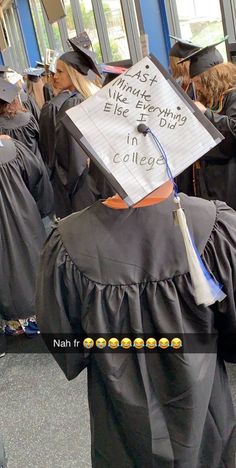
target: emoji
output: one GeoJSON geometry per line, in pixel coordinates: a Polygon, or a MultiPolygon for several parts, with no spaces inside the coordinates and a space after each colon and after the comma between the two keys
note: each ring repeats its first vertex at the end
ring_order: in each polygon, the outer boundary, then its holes
{"type": "Polygon", "coordinates": [[[89,338],[85,338],[83,342],[83,346],[88,349],[90,349],[94,346],[94,342],[93,339],[88,337],[89,338]]]}
{"type": "Polygon", "coordinates": [[[121,344],[122,348],[127,349],[129,349],[132,345],[132,343],[130,339],[128,338],[124,338],[121,340],[121,344]]]}
{"type": "Polygon", "coordinates": [[[103,338],[98,338],[96,341],[96,346],[101,349],[105,348],[107,344],[106,340],[103,338]]]}
{"type": "Polygon", "coordinates": [[[119,347],[119,340],[116,338],[111,338],[108,343],[108,345],[111,349],[115,349],[119,347]]]}
{"type": "Polygon", "coordinates": [[[164,349],[168,348],[170,344],[168,339],[166,338],[161,338],[159,341],[158,346],[163,349],[164,349]]]}
{"type": "Polygon", "coordinates": [[[178,349],[182,347],[182,340],[179,338],[173,338],[171,341],[171,345],[174,349],[178,349]]]}
{"type": "Polygon", "coordinates": [[[149,349],[153,349],[157,346],[157,342],[156,339],[152,338],[148,338],[146,341],[146,345],[149,349]]]}
{"type": "Polygon", "coordinates": [[[136,349],[140,349],[144,347],[144,340],[141,338],[136,338],[133,343],[133,345],[136,349]]]}

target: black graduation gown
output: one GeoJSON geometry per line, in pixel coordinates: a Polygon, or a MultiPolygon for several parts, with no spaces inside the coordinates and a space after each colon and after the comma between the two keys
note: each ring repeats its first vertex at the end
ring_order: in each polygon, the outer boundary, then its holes
{"type": "Polygon", "coordinates": [[[89,190],[93,193],[95,201],[101,199],[105,199],[114,195],[115,195],[116,192],[112,186],[107,180],[101,171],[91,159],[90,163],[88,177],[87,176],[89,190]]]}
{"type": "MultiPolygon", "coordinates": [[[[111,209],[100,202],[61,221],[48,240],[43,252],[37,287],[37,320],[47,344],[58,332],[62,339],[74,332],[88,337],[129,335],[149,337],[184,334],[183,339],[194,336],[197,353],[145,352],[133,349],[129,352],[118,352],[110,350],[85,350],[82,345],[75,353],[52,351],[68,379],[74,379],[86,366],[88,370],[88,393],[91,421],[92,449],[92,468],[199,468],[234,467],[236,444],[236,428],[232,401],[222,355],[217,353],[216,337],[227,331],[236,332],[236,312],[235,308],[236,290],[236,213],[223,203],[214,203],[181,194],[182,203],[196,246],[209,269],[223,285],[227,298],[211,307],[196,306],[194,299],[182,236],[173,219],[174,204],[172,196],[160,204],[136,209],[111,209]],[[210,348],[204,347],[201,334],[208,336],[210,348]]],[[[234,338],[230,358],[236,361],[236,343],[234,338]]]]}
{"type": "Polygon", "coordinates": [[[91,204],[91,199],[89,195],[81,202],[79,194],[79,191],[82,186],[87,175],[88,169],[87,163],[88,157],[72,136],[68,131],[63,124],[63,118],[67,110],[81,103],[85,99],[78,93],[74,93],[67,99],[61,107],[56,117],[56,142],[54,162],[49,166],[52,172],[52,183],[54,191],[55,201],[55,207],[56,215],[62,218],[70,214],[75,211],[80,210],[91,204]]]}
{"type": "Polygon", "coordinates": [[[22,103],[26,110],[28,110],[33,115],[37,122],[39,121],[40,114],[40,110],[39,107],[33,98],[29,95],[23,90],[21,90],[20,94],[20,98],[22,103]]]}
{"type": "Polygon", "coordinates": [[[225,138],[221,143],[204,155],[197,163],[177,177],[177,182],[179,190],[190,195],[195,195],[206,199],[213,200],[217,199],[223,201],[236,210],[236,118],[236,91],[232,91],[225,97],[222,110],[219,114],[207,109],[205,115],[222,134],[225,138]]]}
{"type": "Polygon", "coordinates": [[[56,126],[56,117],[61,107],[70,95],[70,91],[65,91],[60,93],[49,101],[45,103],[41,110],[41,113],[39,121],[39,127],[40,131],[39,138],[39,145],[42,157],[45,163],[50,167],[52,167],[54,163],[54,156],[56,141],[56,136],[55,132],[56,126]]]}
{"type": "Polygon", "coordinates": [[[53,209],[53,191],[43,162],[34,156],[22,143],[11,140],[3,140],[4,147],[0,147],[0,250],[0,316],[7,320],[27,318],[35,314],[35,285],[36,271],[38,266],[40,251],[46,236],[41,219],[51,213],[53,209]]]}
{"type": "Polygon", "coordinates": [[[53,88],[52,87],[49,83],[45,83],[43,87],[43,93],[45,101],[45,103],[49,101],[54,98],[53,88]]]}
{"type": "Polygon", "coordinates": [[[38,144],[39,138],[39,128],[38,124],[33,115],[29,112],[18,112],[15,117],[10,119],[0,115],[0,134],[7,134],[12,138],[25,144],[28,149],[34,153],[37,157],[41,157],[38,144]]]}

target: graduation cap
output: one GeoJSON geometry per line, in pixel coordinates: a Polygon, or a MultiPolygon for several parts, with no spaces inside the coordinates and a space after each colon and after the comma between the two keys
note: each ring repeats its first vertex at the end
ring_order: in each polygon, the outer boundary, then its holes
{"type": "Polygon", "coordinates": [[[194,51],[188,55],[182,60],[177,63],[182,63],[188,60],[190,61],[189,74],[191,79],[192,78],[221,63],[223,63],[223,58],[221,54],[216,47],[218,45],[223,42],[227,40],[228,36],[225,36],[224,38],[217,42],[211,45],[201,48],[196,51],[194,51]]]}
{"type": "Polygon", "coordinates": [[[17,86],[12,84],[1,78],[0,79],[0,99],[5,102],[8,103],[10,103],[17,97],[19,90],[17,86]]]}
{"type": "Polygon", "coordinates": [[[121,74],[127,71],[127,68],[110,65],[104,64],[102,64],[101,67],[101,72],[106,75],[104,80],[103,82],[103,86],[105,86],[116,78],[121,74]]]}
{"type": "Polygon", "coordinates": [[[49,69],[49,73],[50,72],[53,74],[57,73],[56,72],[56,63],[59,58],[63,53],[62,51],[56,50],[55,50],[52,57],[51,62],[48,69],[49,69]]]}
{"type": "Polygon", "coordinates": [[[43,68],[31,68],[31,67],[24,70],[24,76],[26,76],[27,74],[28,79],[33,82],[37,82],[40,78],[45,72],[45,69],[43,68]]]}
{"type": "Polygon", "coordinates": [[[69,41],[74,51],[69,51],[64,53],[60,58],[60,59],[74,68],[83,75],[88,75],[89,70],[93,71],[97,75],[100,77],[100,73],[98,67],[96,63],[96,56],[94,52],[84,48],[80,45],[78,45],[77,37],[69,40],[69,41]]]}
{"type": "Polygon", "coordinates": [[[0,76],[5,74],[6,73],[14,72],[14,70],[13,70],[7,66],[3,65],[0,65],[0,76]]]}
{"type": "Polygon", "coordinates": [[[6,78],[10,83],[15,85],[16,83],[20,81],[21,81],[22,83],[23,79],[22,75],[18,73],[15,71],[11,70],[11,73],[9,72],[6,73],[6,78]]]}
{"type": "MultiPolygon", "coordinates": [[[[75,37],[71,39],[77,46],[81,47],[81,46],[86,49],[90,49],[92,47],[92,43],[91,40],[88,35],[86,31],[84,31],[80,33],[75,37]]],[[[70,42],[70,40],[68,40],[68,43],[71,48],[73,48],[70,42]]]]}
{"type": "Polygon", "coordinates": [[[67,111],[63,123],[87,154],[103,173],[128,206],[133,206],[170,179],[173,183],[173,209],[179,229],[183,237],[196,304],[209,305],[225,297],[220,287],[206,269],[199,255],[189,232],[184,212],[174,182],[175,177],[217,144],[224,138],[177,85],[174,80],[157,60],[152,55],[144,58],[118,77],[115,81],[105,87],[79,105],[67,111]]]}
{"type": "Polygon", "coordinates": [[[36,62],[36,68],[43,68],[45,64],[44,63],[40,61],[36,61],[35,64],[36,62]]]}
{"type": "Polygon", "coordinates": [[[170,35],[170,38],[174,39],[176,42],[171,48],[169,52],[169,56],[177,57],[182,59],[183,58],[184,58],[192,52],[194,52],[200,49],[200,46],[194,45],[192,42],[184,40],[175,36],[170,35]]]}

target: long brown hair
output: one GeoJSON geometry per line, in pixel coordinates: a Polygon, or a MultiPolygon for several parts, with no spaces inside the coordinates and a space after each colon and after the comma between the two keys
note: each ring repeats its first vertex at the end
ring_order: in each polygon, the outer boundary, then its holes
{"type": "Polygon", "coordinates": [[[11,103],[7,103],[4,101],[0,99],[0,115],[9,119],[13,119],[18,112],[27,112],[27,110],[23,107],[18,98],[15,98],[11,103]]]}
{"type": "Polygon", "coordinates": [[[196,91],[196,95],[197,99],[205,106],[217,112],[221,112],[223,105],[224,96],[233,90],[236,90],[236,65],[229,62],[227,63],[222,63],[210,68],[206,71],[195,77],[191,80],[195,83],[196,91]]]}
{"type": "Polygon", "coordinates": [[[189,72],[189,68],[190,62],[188,61],[181,63],[177,63],[181,60],[180,59],[179,57],[171,56],[169,58],[169,63],[172,74],[174,79],[182,78],[182,85],[181,83],[182,88],[186,91],[188,89],[190,82],[189,72]]]}

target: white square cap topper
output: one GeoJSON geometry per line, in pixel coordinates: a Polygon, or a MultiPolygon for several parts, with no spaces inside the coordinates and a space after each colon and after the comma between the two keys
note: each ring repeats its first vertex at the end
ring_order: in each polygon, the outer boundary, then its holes
{"type": "Polygon", "coordinates": [[[167,169],[165,160],[149,134],[145,136],[137,130],[140,123],[150,128],[159,141],[165,152],[173,177],[176,176],[220,142],[224,138],[191,101],[152,54],[141,60],[94,95],[75,107],[67,111],[67,115],[64,120],[65,125],[102,171],[128,205],[135,204],[168,180],[167,169]]]}

